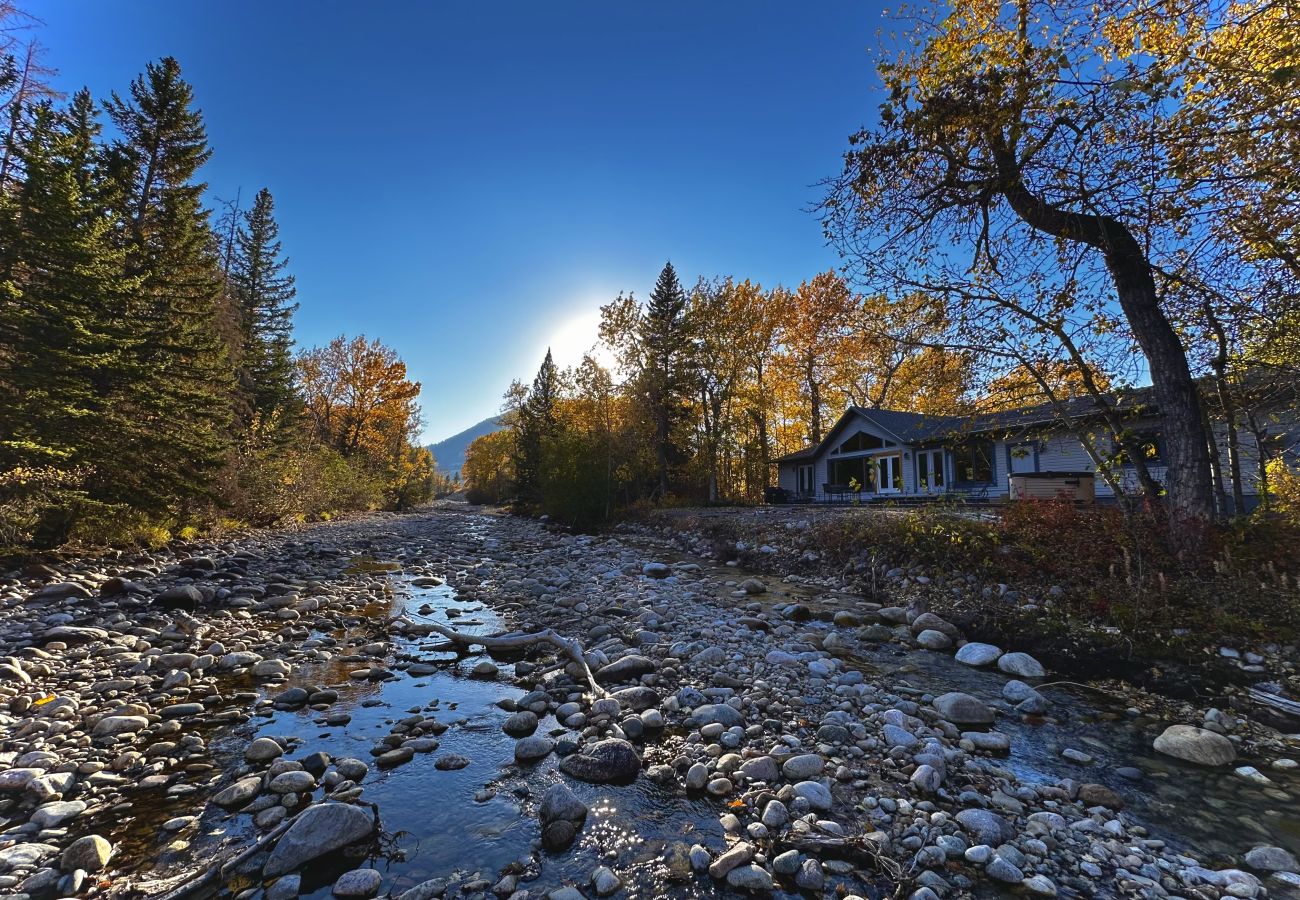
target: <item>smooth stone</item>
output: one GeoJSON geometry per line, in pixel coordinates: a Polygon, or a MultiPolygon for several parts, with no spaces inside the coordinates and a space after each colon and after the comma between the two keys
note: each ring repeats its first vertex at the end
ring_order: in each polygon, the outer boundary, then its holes
{"type": "Polygon", "coordinates": [[[63,851],[60,858],[60,869],[65,872],[80,870],[93,873],[101,871],[107,864],[113,849],[111,844],[100,835],[87,835],[76,840],[63,851]]]}
{"type": "Polygon", "coordinates": [[[959,648],[954,657],[956,661],[972,667],[980,667],[990,665],[996,662],[1002,656],[1002,650],[996,646],[991,644],[975,642],[970,642],[959,648]]]}
{"type": "Polygon", "coordinates": [[[586,746],[579,752],[565,757],[559,766],[564,773],[584,781],[599,783],[619,782],[634,779],[640,770],[641,760],[630,743],[622,739],[611,738],[586,746]]]}
{"type": "Polygon", "coordinates": [[[1188,725],[1171,725],[1153,741],[1154,750],[1163,754],[1204,766],[1221,766],[1233,762],[1236,757],[1236,749],[1228,738],[1206,729],[1188,725]]]}
{"type": "Polygon", "coordinates": [[[962,692],[950,692],[936,697],[931,704],[943,718],[955,724],[991,724],[995,718],[993,710],[977,698],[962,692]]]}
{"type": "Polygon", "coordinates": [[[1046,676],[1046,671],[1043,665],[1031,655],[1021,652],[1004,653],[998,660],[997,665],[1001,671],[1019,678],[1040,678],[1046,676]]]}
{"type": "Polygon", "coordinates": [[[372,868],[365,868],[348,871],[338,878],[333,885],[332,892],[334,896],[342,898],[358,898],[358,900],[365,900],[378,894],[382,881],[382,876],[380,872],[372,868]]]}
{"type": "Polygon", "coordinates": [[[305,863],[367,838],[374,832],[375,824],[372,815],[359,807],[337,802],[326,802],[308,808],[300,813],[277,843],[263,870],[263,875],[269,878],[295,871],[305,863]]]}

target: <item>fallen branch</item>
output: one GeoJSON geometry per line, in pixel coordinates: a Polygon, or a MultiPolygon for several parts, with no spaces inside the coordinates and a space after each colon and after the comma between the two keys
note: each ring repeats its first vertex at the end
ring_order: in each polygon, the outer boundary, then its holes
{"type": "Polygon", "coordinates": [[[567,638],[550,629],[527,634],[493,636],[465,634],[432,622],[422,621],[417,626],[437,633],[458,646],[481,646],[490,651],[502,651],[517,650],[540,644],[550,644],[567,656],[582,672],[594,696],[602,699],[609,694],[597,683],[585,659],[581,645],[576,640],[567,638]]]}

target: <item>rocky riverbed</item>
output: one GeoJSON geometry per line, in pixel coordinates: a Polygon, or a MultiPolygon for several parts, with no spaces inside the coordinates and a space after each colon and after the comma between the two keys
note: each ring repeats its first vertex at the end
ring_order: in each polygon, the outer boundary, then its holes
{"type": "Polygon", "coordinates": [[[535,522],[448,507],[250,536],[242,540],[33,567],[0,579],[0,895],[30,897],[215,895],[255,898],[706,896],[740,894],[834,897],[1074,896],[1194,898],[1300,896],[1297,738],[1238,715],[1106,686],[1106,692],[1055,683],[1051,660],[970,641],[941,617],[880,594],[872,601],[801,578],[760,577],[675,550],[649,533],[610,537],[570,536],[535,522]],[[558,640],[493,651],[446,640],[441,629],[477,636],[553,633],[558,640]],[[571,640],[598,684],[561,649],[571,640]]]}

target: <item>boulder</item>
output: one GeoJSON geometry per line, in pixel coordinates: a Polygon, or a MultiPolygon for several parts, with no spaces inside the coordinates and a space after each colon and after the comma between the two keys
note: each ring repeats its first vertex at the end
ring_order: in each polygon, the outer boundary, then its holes
{"type": "Polygon", "coordinates": [[[60,858],[60,867],[65,873],[80,870],[87,872],[99,872],[105,867],[112,853],[112,845],[100,835],[87,835],[76,840],[65,849],[60,858]]]}
{"type": "Polygon", "coordinates": [[[584,821],[588,812],[587,808],[564,782],[559,782],[546,789],[538,809],[539,820],[544,826],[556,821],[567,821],[580,823],[584,821]]]}
{"type": "Polygon", "coordinates": [[[374,832],[374,821],[372,815],[359,807],[337,802],[328,802],[306,808],[277,842],[263,870],[264,877],[269,878],[293,872],[306,863],[367,838],[374,832]]]}
{"type": "Polygon", "coordinates": [[[1209,766],[1221,766],[1233,762],[1236,757],[1235,747],[1227,737],[1205,729],[1188,725],[1171,725],[1154,740],[1153,747],[1157,752],[1200,765],[1209,766]]]}
{"type": "Polygon", "coordinates": [[[971,642],[962,646],[957,652],[954,657],[958,662],[975,667],[987,666],[997,662],[1002,655],[1001,649],[991,644],[975,642],[971,642]]]}
{"type": "Polygon", "coordinates": [[[594,675],[597,682],[603,684],[610,684],[635,679],[641,676],[655,671],[656,667],[654,662],[644,656],[633,654],[616,660],[600,668],[594,675]]]}
{"type": "Polygon", "coordinates": [[[624,740],[611,738],[586,746],[580,752],[566,756],[559,766],[564,773],[580,780],[597,783],[607,783],[633,780],[640,771],[641,760],[632,745],[624,740]]]}
{"type": "Polygon", "coordinates": [[[955,724],[991,724],[994,720],[994,712],[990,707],[971,695],[961,692],[949,692],[933,699],[932,705],[944,719],[955,724]]]}
{"type": "Polygon", "coordinates": [[[998,660],[998,668],[1005,673],[1021,678],[1040,678],[1046,676],[1046,670],[1040,662],[1030,655],[1022,652],[1014,652],[1002,655],[998,660]]]}

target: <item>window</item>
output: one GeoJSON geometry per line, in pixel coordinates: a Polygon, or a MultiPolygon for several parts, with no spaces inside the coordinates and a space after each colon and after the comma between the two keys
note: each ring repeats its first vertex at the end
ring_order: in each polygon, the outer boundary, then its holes
{"type": "Polygon", "coordinates": [[[798,479],[798,493],[801,495],[807,495],[813,493],[813,466],[809,465],[799,466],[797,471],[798,479]]]}
{"type": "Polygon", "coordinates": [[[953,449],[956,479],[958,482],[988,484],[993,482],[993,456],[994,446],[992,441],[984,440],[972,440],[953,449]]]}
{"type": "Polygon", "coordinates": [[[858,432],[840,445],[834,452],[849,453],[881,449],[887,446],[892,446],[892,442],[887,442],[876,436],[863,432],[858,432]]]}
{"type": "Polygon", "coordinates": [[[828,483],[839,486],[846,486],[855,481],[861,490],[873,490],[875,469],[870,457],[828,461],[828,483]]]}

